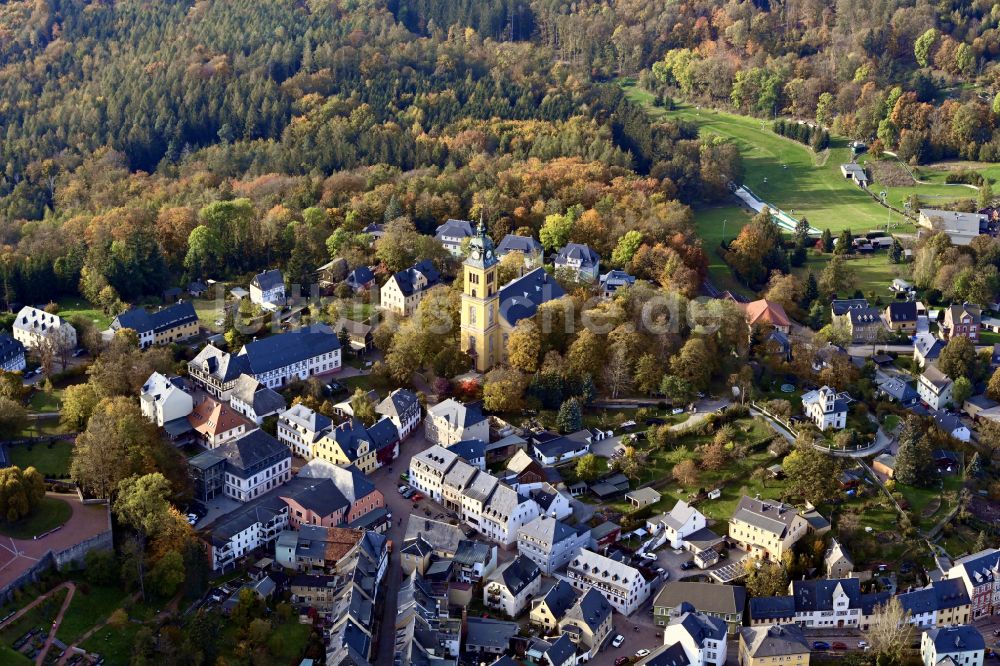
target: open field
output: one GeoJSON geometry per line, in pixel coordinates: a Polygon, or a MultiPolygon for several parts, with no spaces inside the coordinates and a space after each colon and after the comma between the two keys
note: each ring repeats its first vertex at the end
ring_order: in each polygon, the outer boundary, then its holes
{"type": "MultiPolygon", "coordinates": [[[[773,133],[768,121],[681,104],[669,111],[652,106],[653,95],[634,85],[624,85],[628,97],[643,105],[653,118],[678,118],[696,123],[704,134],[714,134],[734,141],[744,157],[745,171],[744,184],[764,200],[796,217],[806,217],[815,228],[829,228],[835,233],[845,228],[859,233],[886,226],[888,213],[867,194],[840,174],[840,164],[851,160],[851,153],[845,138],[833,136],[830,149],[817,155],[804,145],[773,133]]],[[[889,202],[900,208],[908,196],[915,193],[928,204],[970,197],[972,189],[944,186],[944,173],[935,174],[924,168],[919,175],[931,184],[887,188],[889,202]]],[[[895,231],[913,231],[912,225],[901,222],[899,214],[893,214],[892,222],[899,225],[895,231]]],[[[995,176],[1000,176],[1000,167],[993,165],[995,176]]],[[[866,160],[863,154],[858,161],[866,160]]]]}
{"type": "MultiPolygon", "coordinates": [[[[893,264],[889,261],[887,252],[881,251],[873,254],[848,256],[848,265],[856,278],[856,289],[860,289],[867,297],[873,293],[877,296],[881,296],[884,302],[892,301],[893,295],[888,289],[895,277],[908,277],[907,267],[902,264],[893,264]]],[[[828,254],[815,254],[810,252],[806,263],[803,267],[792,269],[794,273],[804,278],[811,272],[818,278],[834,255],[828,254]]],[[[845,297],[850,294],[840,294],[845,297]]]]}
{"type": "Polygon", "coordinates": [[[57,441],[50,444],[36,444],[31,447],[25,446],[10,446],[8,450],[12,464],[23,469],[33,465],[45,478],[62,478],[68,475],[73,448],[73,443],[68,441],[57,441]]]}
{"type": "Polygon", "coordinates": [[[59,315],[64,318],[69,319],[77,315],[82,316],[92,321],[99,329],[103,330],[109,327],[112,319],[100,309],[96,307],[81,297],[74,298],[65,298],[58,301],[59,309],[59,315]]]}
{"type": "Polygon", "coordinates": [[[103,622],[117,609],[121,607],[127,595],[123,586],[113,587],[103,587],[88,585],[79,585],[57,633],[57,638],[68,644],[72,644],[93,627],[103,622]]]}

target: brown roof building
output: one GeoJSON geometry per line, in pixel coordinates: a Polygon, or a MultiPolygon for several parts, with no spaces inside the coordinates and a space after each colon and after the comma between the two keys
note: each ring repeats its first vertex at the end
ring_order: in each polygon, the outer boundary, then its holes
{"type": "Polygon", "coordinates": [[[206,446],[211,449],[233,440],[256,428],[254,424],[229,407],[212,398],[208,397],[196,406],[187,419],[194,430],[202,437],[206,446]]]}

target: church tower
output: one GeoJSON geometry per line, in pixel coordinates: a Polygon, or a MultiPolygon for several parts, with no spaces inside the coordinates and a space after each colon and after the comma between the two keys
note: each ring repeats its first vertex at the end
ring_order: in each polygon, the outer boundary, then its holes
{"type": "Polygon", "coordinates": [[[503,359],[502,336],[499,320],[498,260],[496,256],[493,242],[486,233],[484,225],[481,221],[470,242],[468,255],[463,264],[464,286],[461,307],[461,348],[473,357],[476,371],[486,372],[503,359]]]}

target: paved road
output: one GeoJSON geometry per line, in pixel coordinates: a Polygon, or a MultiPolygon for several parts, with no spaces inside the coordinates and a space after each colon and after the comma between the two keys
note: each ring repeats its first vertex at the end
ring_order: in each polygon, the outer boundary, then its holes
{"type": "MultiPolygon", "coordinates": [[[[832,449],[818,444],[814,445],[815,449],[836,457],[849,458],[863,458],[878,454],[892,444],[893,438],[879,428],[876,435],[876,440],[871,446],[859,449],[847,450],[832,449]]],[[[763,418],[773,430],[782,436],[790,443],[794,444],[796,437],[785,427],[774,419],[755,409],[750,409],[751,414],[763,418]]]]}
{"type": "Polygon", "coordinates": [[[431,446],[425,439],[422,428],[411,435],[400,447],[400,455],[390,466],[381,468],[368,477],[384,495],[387,507],[392,514],[391,524],[387,534],[392,541],[393,548],[383,586],[384,594],[383,614],[378,643],[377,659],[372,662],[385,666],[392,664],[394,655],[394,634],[397,611],[397,599],[396,594],[402,579],[399,551],[401,547],[405,529],[406,517],[413,511],[411,502],[402,498],[397,489],[400,484],[399,475],[408,469],[412,456],[431,446]]]}

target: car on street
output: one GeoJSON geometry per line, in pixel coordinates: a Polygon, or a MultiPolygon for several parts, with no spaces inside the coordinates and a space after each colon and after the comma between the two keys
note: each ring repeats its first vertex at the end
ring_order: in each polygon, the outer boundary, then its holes
{"type": "Polygon", "coordinates": [[[641,658],[649,655],[650,654],[650,650],[646,649],[641,649],[637,651],[636,650],[635,657],[637,658],[641,658]]]}
{"type": "Polygon", "coordinates": [[[831,649],[834,650],[845,650],[847,649],[847,645],[845,643],[841,642],[837,641],[839,642],[833,642],[831,645],[831,649]]]}
{"type": "Polygon", "coordinates": [[[629,658],[622,656],[624,657],[619,657],[615,659],[614,664],[614,666],[622,666],[628,662],[629,658]]]}
{"type": "Polygon", "coordinates": [[[861,649],[867,650],[869,646],[867,642],[861,639],[858,643],[858,648],[861,649]]]}
{"type": "Polygon", "coordinates": [[[679,408],[674,408],[671,410],[671,414],[674,415],[678,415],[684,413],[684,408],[678,407],[679,408]]]}
{"type": "Polygon", "coordinates": [[[409,486],[404,484],[405,485],[400,485],[398,488],[398,492],[402,495],[404,495],[410,488],[409,486]]]}
{"type": "Polygon", "coordinates": [[[812,644],[812,650],[830,650],[830,644],[824,641],[814,641],[812,644]]]}
{"type": "Polygon", "coordinates": [[[649,552],[645,552],[640,555],[643,559],[652,561],[657,559],[657,555],[655,553],[649,552]]]}
{"type": "Polygon", "coordinates": [[[613,647],[616,648],[620,647],[624,641],[624,636],[621,634],[617,634],[612,642],[613,647]]]}
{"type": "Polygon", "coordinates": [[[411,495],[410,498],[411,499],[415,502],[417,502],[424,499],[424,496],[419,492],[414,491],[411,495]]]}
{"type": "Polygon", "coordinates": [[[408,488],[400,494],[406,499],[411,499],[416,493],[416,491],[412,488],[408,488]]]}

